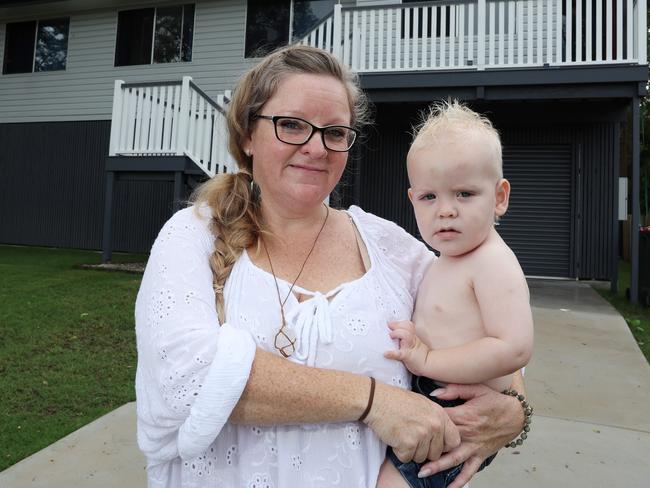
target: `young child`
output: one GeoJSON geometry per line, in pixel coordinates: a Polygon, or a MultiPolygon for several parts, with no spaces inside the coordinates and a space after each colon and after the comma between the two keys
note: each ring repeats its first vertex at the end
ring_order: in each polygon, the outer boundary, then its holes
{"type": "MultiPolygon", "coordinates": [[[[526,281],[516,257],[494,229],[495,221],[507,211],[510,189],[509,182],[502,177],[501,143],[498,133],[487,119],[454,101],[434,107],[416,135],[407,157],[407,167],[411,187],[408,191],[421,236],[440,256],[427,270],[419,289],[412,321],[390,323],[391,338],[399,340],[399,349],[384,353],[387,358],[401,360],[412,373],[414,390],[427,395],[445,383],[482,383],[501,392],[511,386],[511,374],[526,365],[531,355],[533,343],[533,324],[526,281]]],[[[380,474],[377,487],[444,487],[449,485],[460,471],[461,465],[426,478],[417,479],[419,467],[415,462],[402,464],[390,450],[380,474]]]]}

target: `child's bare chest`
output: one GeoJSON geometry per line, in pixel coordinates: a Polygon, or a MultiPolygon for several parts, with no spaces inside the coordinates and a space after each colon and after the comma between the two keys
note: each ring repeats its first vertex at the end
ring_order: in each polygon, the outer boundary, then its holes
{"type": "Polygon", "coordinates": [[[465,266],[461,263],[446,263],[441,260],[431,265],[419,288],[413,319],[419,337],[431,348],[452,347],[484,336],[485,334],[479,306],[475,296],[472,281],[471,266],[465,266]]]}

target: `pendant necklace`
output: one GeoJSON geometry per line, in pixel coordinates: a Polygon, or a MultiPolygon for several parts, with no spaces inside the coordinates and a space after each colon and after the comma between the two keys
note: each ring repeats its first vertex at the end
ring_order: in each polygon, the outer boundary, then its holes
{"type": "Polygon", "coordinates": [[[312,245],[300,269],[298,274],[292,283],[284,300],[282,300],[277,279],[268,250],[263,238],[260,236],[269,264],[274,279],[281,315],[281,324],[280,328],[276,334],[274,340],[274,346],[284,358],[289,358],[295,351],[296,338],[289,335],[286,330],[286,322],[284,310],[284,306],[292,292],[292,291],[303,271],[308,260],[311,255],[320,236],[327,222],[329,215],[329,207],[324,204],[326,211],[326,215],[322,225],[316,236],[312,245]]]}

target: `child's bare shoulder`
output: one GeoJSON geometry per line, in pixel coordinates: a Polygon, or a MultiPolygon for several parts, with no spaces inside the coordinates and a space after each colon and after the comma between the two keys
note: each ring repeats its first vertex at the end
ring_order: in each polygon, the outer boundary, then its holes
{"type": "Polygon", "coordinates": [[[525,282],[523,271],[515,254],[499,235],[494,230],[493,234],[480,247],[475,250],[472,266],[476,278],[488,278],[492,280],[498,280],[502,283],[509,281],[525,282]]]}

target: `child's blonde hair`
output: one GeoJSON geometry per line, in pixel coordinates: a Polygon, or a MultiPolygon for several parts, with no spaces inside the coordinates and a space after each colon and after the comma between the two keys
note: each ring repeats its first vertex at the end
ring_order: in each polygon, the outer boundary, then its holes
{"type": "Polygon", "coordinates": [[[490,120],[467,107],[455,99],[433,103],[429,108],[428,112],[423,113],[422,121],[414,130],[414,138],[409,152],[421,149],[432,139],[438,137],[443,133],[447,136],[466,136],[467,131],[475,131],[486,135],[490,145],[488,149],[492,151],[499,180],[503,177],[502,164],[502,149],[500,137],[490,120]]]}

